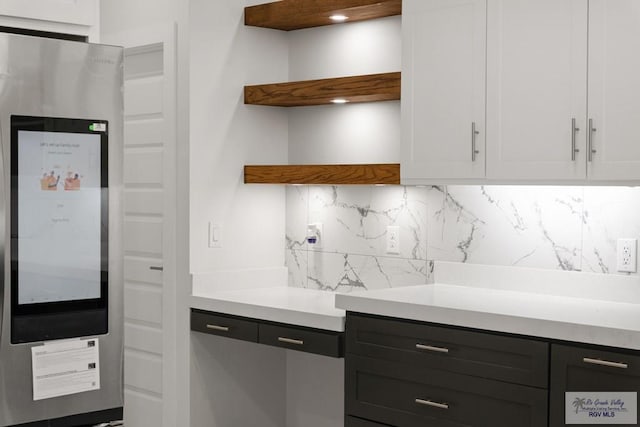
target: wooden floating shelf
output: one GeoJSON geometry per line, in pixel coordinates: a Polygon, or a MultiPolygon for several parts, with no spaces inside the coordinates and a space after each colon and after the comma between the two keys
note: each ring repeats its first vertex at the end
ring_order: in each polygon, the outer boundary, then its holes
{"type": "Polygon", "coordinates": [[[245,7],[245,25],[275,29],[287,31],[320,26],[337,24],[328,17],[336,14],[345,15],[348,19],[344,22],[354,22],[402,14],[402,0],[282,0],[254,6],[245,7]]]}
{"type": "Polygon", "coordinates": [[[333,185],[371,185],[375,184],[400,185],[400,164],[348,164],[346,165],[245,165],[244,170],[244,183],[249,184],[310,184],[333,185]]]}
{"type": "Polygon", "coordinates": [[[334,78],[282,83],[245,86],[244,91],[244,104],[288,107],[322,105],[331,104],[334,99],[343,99],[350,103],[399,100],[401,87],[401,72],[387,73],[334,78]]]}

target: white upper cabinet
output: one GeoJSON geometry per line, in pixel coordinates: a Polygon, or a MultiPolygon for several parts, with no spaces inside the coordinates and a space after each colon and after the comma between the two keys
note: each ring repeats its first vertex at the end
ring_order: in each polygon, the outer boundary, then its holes
{"type": "Polygon", "coordinates": [[[99,0],[0,0],[0,26],[14,27],[32,30],[64,33],[87,36],[93,41],[98,42],[99,24],[99,0]]]}
{"type": "Polygon", "coordinates": [[[590,180],[640,180],[640,0],[590,0],[589,5],[589,116],[595,129],[592,133],[592,161],[588,163],[590,180]]]}
{"type": "Polygon", "coordinates": [[[485,176],[485,85],[486,63],[486,0],[404,0],[402,20],[403,45],[402,62],[402,141],[401,166],[402,182],[407,184],[418,183],[432,179],[481,178],[485,176]]]}
{"type": "Polygon", "coordinates": [[[588,0],[488,0],[487,97],[487,178],[506,180],[551,180],[584,179],[586,174],[587,38],[588,0]]]}
{"type": "Polygon", "coordinates": [[[640,180],[640,20],[640,0],[412,0],[405,0],[403,15],[402,172],[403,184],[443,182],[532,182],[561,183],[565,182],[636,183],[640,180]]]}

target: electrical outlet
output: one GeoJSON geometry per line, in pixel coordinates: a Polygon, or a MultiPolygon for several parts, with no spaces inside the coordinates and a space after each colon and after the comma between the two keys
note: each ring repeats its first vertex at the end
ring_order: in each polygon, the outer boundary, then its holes
{"type": "Polygon", "coordinates": [[[324,238],[323,229],[323,223],[312,223],[307,225],[307,237],[306,239],[309,246],[321,250],[324,238]]]}
{"type": "Polygon", "coordinates": [[[637,239],[617,239],[617,271],[622,272],[636,272],[637,268],[637,239]]]}
{"type": "Polygon", "coordinates": [[[386,234],[386,252],[390,254],[400,254],[400,231],[399,226],[388,226],[386,234]]]}

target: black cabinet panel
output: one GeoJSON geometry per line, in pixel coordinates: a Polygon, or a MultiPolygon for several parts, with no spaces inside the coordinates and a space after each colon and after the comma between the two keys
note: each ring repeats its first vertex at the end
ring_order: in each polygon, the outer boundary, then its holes
{"type": "Polygon", "coordinates": [[[437,326],[408,321],[374,317],[347,313],[346,352],[355,354],[404,363],[408,366],[425,367],[514,383],[544,388],[548,387],[548,372],[549,346],[547,342],[437,326]]]}
{"type": "Polygon", "coordinates": [[[344,333],[271,322],[262,320],[210,312],[196,309],[191,309],[191,330],[210,334],[284,348],[334,357],[344,357],[344,333]]]}
{"type": "Polygon", "coordinates": [[[345,422],[345,427],[394,427],[387,424],[383,424],[377,423],[359,418],[347,416],[345,422]]]}
{"type": "Polygon", "coordinates": [[[191,315],[191,330],[231,338],[254,342],[258,342],[258,323],[252,320],[230,316],[209,313],[204,311],[192,310],[191,315]]]}
{"type": "Polygon", "coordinates": [[[343,333],[327,331],[291,326],[267,324],[259,324],[259,343],[295,350],[307,352],[334,357],[343,357],[343,333]]]}
{"type": "Polygon", "coordinates": [[[565,426],[565,392],[570,391],[580,392],[587,391],[616,392],[640,392],[640,352],[633,354],[626,352],[622,353],[599,350],[587,347],[560,345],[553,344],[551,354],[550,414],[550,427],[556,427],[565,426]]]}
{"type": "Polygon", "coordinates": [[[476,426],[481,427],[547,427],[547,390],[506,383],[433,369],[417,368],[404,364],[357,356],[348,353],[346,360],[346,406],[348,414],[399,427],[421,427],[425,426],[448,427],[476,426]]]}

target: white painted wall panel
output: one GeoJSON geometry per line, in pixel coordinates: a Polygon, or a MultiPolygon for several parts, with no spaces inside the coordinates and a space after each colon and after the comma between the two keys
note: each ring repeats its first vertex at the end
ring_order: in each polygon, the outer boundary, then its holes
{"type": "Polygon", "coordinates": [[[146,145],[157,145],[162,143],[166,136],[164,133],[164,120],[158,118],[156,119],[134,120],[130,120],[125,123],[124,130],[124,138],[125,146],[146,145]]]}
{"type": "Polygon", "coordinates": [[[162,393],[162,362],[159,356],[145,354],[133,351],[125,350],[127,363],[125,365],[125,386],[131,386],[140,389],[151,391],[160,394],[162,393]]]}
{"type": "Polygon", "coordinates": [[[397,100],[387,102],[369,103],[334,106],[321,106],[290,109],[289,124],[289,164],[306,163],[384,163],[399,162],[401,130],[400,123],[400,104],[397,100]]]}
{"type": "Polygon", "coordinates": [[[125,252],[131,252],[148,254],[152,255],[156,255],[161,259],[162,249],[162,222],[141,221],[129,219],[125,219],[124,224],[124,232],[123,239],[125,252]]]}
{"type": "Polygon", "coordinates": [[[124,270],[125,280],[129,281],[156,284],[161,286],[163,282],[163,272],[161,271],[151,269],[150,266],[162,266],[162,262],[159,259],[125,256],[124,265],[124,270]]]}
{"type": "Polygon", "coordinates": [[[125,82],[124,101],[124,112],[125,116],[153,114],[158,114],[162,112],[163,100],[163,78],[159,76],[130,80],[125,82]]]}
{"type": "Polygon", "coordinates": [[[125,287],[124,298],[125,296],[124,308],[125,318],[135,320],[160,324],[162,321],[162,294],[158,291],[147,289],[127,287],[125,283],[125,287]]]}
{"type": "Polygon", "coordinates": [[[290,81],[331,77],[401,71],[401,20],[399,16],[339,25],[318,27],[296,31],[294,36],[289,38],[290,47],[289,58],[289,77],[290,81]]]}
{"type": "Polygon", "coordinates": [[[162,352],[163,339],[161,330],[153,327],[128,323],[124,328],[125,329],[124,342],[125,347],[152,353],[161,354],[162,352]]]}
{"type": "Polygon", "coordinates": [[[132,184],[138,185],[145,184],[153,184],[160,185],[163,181],[162,173],[163,157],[163,152],[160,149],[156,150],[147,150],[143,151],[125,150],[124,175],[124,179],[125,185],[132,184]]]}
{"type": "Polygon", "coordinates": [[[127,421],[127,427],[155,427],[162,426],[162,405],[161,401],[135,391],[125,389],[125,398],[126,404],[124,409],[125,417],[127,421]]]}
{"type": "Polygon", "coordinates": [[[192,272],[253,268],[266,268],[284,265],[285,227],[284,186],[244,185],[242,181],[243,165],[252,163],[273,164],[287,163],[288,109],[244,105],[242,100],[243,86],[247,84],[288,80],[288,33],[243,25],[244,6],[265,2],[261,0],[192,0],[191,5],[190,32],[190,178],[190,263],[192,272]],[[207,243],[208,221],[224,224],[222,248],[210,249],[207,243]]]}
{"type": "Polygon", "coordinates": [[[163,211],[163,190],[153,190],[129,189],[124,191],[124,199],[125,215],[162,215],[163,211]]]}

